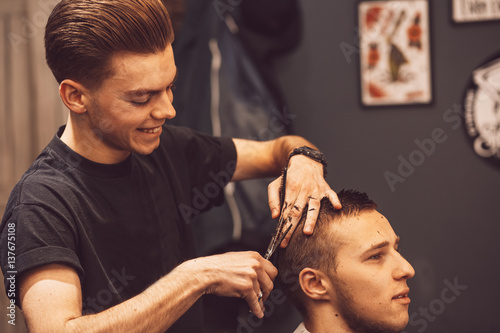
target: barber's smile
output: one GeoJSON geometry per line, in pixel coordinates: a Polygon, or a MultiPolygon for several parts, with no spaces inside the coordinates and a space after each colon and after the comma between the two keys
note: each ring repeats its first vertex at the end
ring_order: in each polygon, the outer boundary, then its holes
{"type": "Polygon", "coordinates": [[[162,128],[161,124],[160,126],[156,127],[148,128],[138,128],[138,130],[144,133],[151,134],[156,134],[160,132],[162,128]]]}

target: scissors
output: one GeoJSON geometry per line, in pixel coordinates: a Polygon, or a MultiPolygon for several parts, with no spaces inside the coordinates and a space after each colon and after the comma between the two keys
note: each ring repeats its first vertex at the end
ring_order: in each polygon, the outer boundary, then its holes
{"type": "MultiPolygon", "coordinates": [[[[280,198],[280,206],[281,212],[278,221],[276,229],[272,236],[271,240],[264,256],[265,260],[270,260],[272,256],[292,227],[291,223],[285,230],[284,227],[288,218],[283,217],[284,209],[287,207],[284,207],[284,202],[286,187],[287,168],[285,167],[283,171],[280,198]]],[[[258,296],[259,303],[263,295],[261,290],[258,296]]]]}

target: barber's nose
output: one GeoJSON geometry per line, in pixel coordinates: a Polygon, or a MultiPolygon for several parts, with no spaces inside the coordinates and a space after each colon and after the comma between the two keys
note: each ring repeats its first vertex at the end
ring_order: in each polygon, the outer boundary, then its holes
{"type": "Polygon", "coordinates": [[[176,115],[176,111],[172,104],[173,102],[173,96],[171,91],[168,91],[163,93],[159,101],[154,107],[153,112],[152,110],[151,116],[156,119],[171,119],[175,117],[176,115]]]}

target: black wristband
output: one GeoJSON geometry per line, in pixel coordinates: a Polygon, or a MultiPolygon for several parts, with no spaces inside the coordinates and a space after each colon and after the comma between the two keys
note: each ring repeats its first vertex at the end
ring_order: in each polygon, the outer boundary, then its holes
{"type": "Polygon", "coordinates": [[[292,156],[298,155],[303,155],[312,159],[322,164],[323,166],[324,176],[326,179],[327,169],[327,162],[325,158],[323,153],[317,150],[307,146],[303,146],[294,149],[289,156],[287,166],[292,156]]]}

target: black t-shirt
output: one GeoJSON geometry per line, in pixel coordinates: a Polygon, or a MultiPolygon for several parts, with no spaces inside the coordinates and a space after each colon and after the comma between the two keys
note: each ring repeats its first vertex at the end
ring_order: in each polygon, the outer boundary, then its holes
{"type": "MultiPolygon", "coordinates": [[[[231,139],[207,136],[182,127],[164,126],[159,148],[147,156],[133,154],[120,164],[108,165],[95,163],[78,155],[61,141],[62,128],[23,176],[12,192],[2,221],[0,258],[7,291],[10,285],[9,272],[15,271],[17,276],[40,265],[56,263],[70,266],[78,272],[81,281],[84,314],[96,313],[120,303],[138,294],[182,262],[195,256],[194,246],[189,228],[189,220],[214,205],[221,204],[224,197],[222,187],[230,180],[236,165],[236,151],[231,139]],[[8,256],[8,236],[15,236],[15,260],[8,256]]],[[[202,323],[199,301],[167,332],[200,332],[202,323]]]]}

